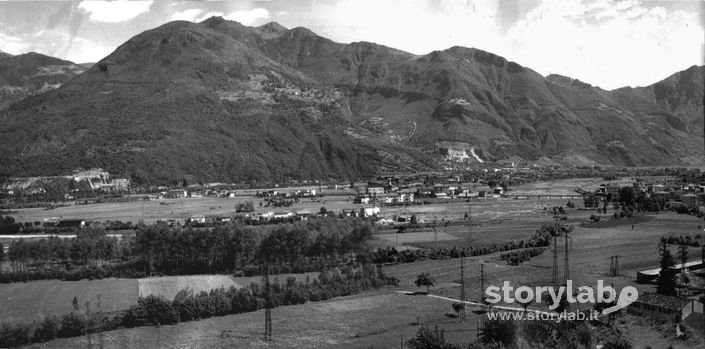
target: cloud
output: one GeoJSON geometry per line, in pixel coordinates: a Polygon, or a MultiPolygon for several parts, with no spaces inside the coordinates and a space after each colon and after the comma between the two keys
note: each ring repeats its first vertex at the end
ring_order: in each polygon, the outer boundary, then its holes
{"type": "Polygon", "coordinates": [[[224,16],[225,19],[237,21],[244,25],[251,25],[262,19],[270,19],[270,14],[268,10],[263,8],[255,8],[250,10],[236,11],[230,13],[224,16]]]}
{"type": "Polygon", "coordinates": [[[201,14],[205,11],[201,9],[188,9],[186,10],[174,13],[171,18],[171,21],[180,20],[184,20],[193,22],[197,22],[198,20],[196,19],[200,19],[202,18],[201,14]]]}
{"type": "MultiPolygon", "coordinates": [[[[360,41],[368,41],[375,42],[418,54],[425,54],[431,51],[443,49],[456,45],[480,47],[490,50],[494,47],[500,32],[496,19],[500,4],[496,1],[477,0],[473,3],[445,0],[434,2],[422,0],[393,0],[389,1],[367,0],[342,0],[335,4],[318,4],[315,9],[316,13],[308,22],[314,23],[312,29],[337,40],[345,42],[360,41]]],[[[300,24],[284,23],[290,26],[295,26],[300,24]]]]}
{"type": "Polygon", "coordinates": [[[146,1],[133,1],[125,0],[103,1],[97,1],[90,0],[86,1],[82,1],[77,7],[89,14],[90,20],[94,22],[115,23],[123,22],[134,18],[143,13],[148,12],[153,2],[152,0],[146,1]]]}
{"type": "Polygon", "coordinates": [[[697,14],[681,10],[670,10],[659,6],[646,8],[636,1],[585,1],[578,3],[553,0],[544,0],[541,5],[528,13],[508,30],[504,40],[509,45],[502,50],[513,59],[544,74],[555,73],[571,76],[607,89],[612,89],[628,85],[639,86],[651,84],[693,64],[704,64],[701,49],[705,35],[697,14]]]}
{"type": "Polygon", "coordinates": [[[78,36],[74,36],[63,31],[51,29],[45,29],[34,33],[18,34],[13,34],[0,32],[0,50],[15,55],[30,52],[37,52],[51,56],[69,60],[77,63],[92,62],[96,62],[109,54],[114,48],[89,39],[78,36]]]}
{"type": "Polygon", "coordinates": [[[611,89],[629,85],[649,85],[693,64],[703,64],[703,25],[697,13],[670,6],[665,7],[633,0],[584,0],[580,1],[542,0],[511,14],[511,21],[505,20],[508,15],[499,0],[472,0],[466,1],[440,0],[436,2],[417,0],[342,0],[335,3],[319,2],[312,14],[303,13],[298,20],[308,24],[284,22],[288,26],[306,25],[320,34],[340,42],[371,41],[418,54],[424,54],[458,45],[478,48],[498,54],[535,70],[544,75],[555,73],[570,76],[601,87],[611,89]]]}

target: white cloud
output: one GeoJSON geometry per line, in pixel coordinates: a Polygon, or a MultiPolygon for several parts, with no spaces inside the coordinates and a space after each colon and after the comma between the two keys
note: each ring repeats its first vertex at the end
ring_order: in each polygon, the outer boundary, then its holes
{"type": "Polygon", "coordinates": [[[153,2],[152,0],[146,1],[115,0],[113,1],[97,1],[89,0],[87,1],[82,1],[77,7],[88,13],[90,20],[95,22],[116,23],[123,22],[134,18],[143,13],[148,12],[153,2]]]}
{"type": "MultiPolygon", "coordinates": [[[[604,88],[610,89],[628,85],[647,85],[694,64],[703,64],[703,45],[705,33],[696,13],[670,8],[647,6],[636,0],[584,0],[580,1],[544,0],[506,27],[500,27],[499,18],[504,15],[497,0],[454,1],[444,0],[434,3],[421,0],[342,0],[334,4],[320,4],[307,21],[314,31],[339,42],[371,41],[418,54],[425,54],[433,50],[441,50],[457,45],[478,48],[498,54],[535,70],[544,75],[555,73],[571,76],[604,88]]],[[[307,25],[287,22],[288,26],[307,25]]]]}
{"type": "Polygon", "coordinates": [[[171,21],[180,20],[184,20],[193,22],[197,22],[201,17],[200,15],[204,12],[202,9],[188,9],[186,10],[174,13],[171,18],[171,21]]]}
{"type": "Polygon", "coordinates": [[[269,10],[262,8],[256,8],[249,10],[235,11],[228,14],[223,18],[230,20],[237,21],[244,25],[251,25],[262,19],[266,19],[270,18],[269,10]]]}
{"type": "Polygon", "coordinates": [[[19,37],[4,33],[0,32],[0,51],[14,55],[21,54],[28,52],[28,47],[31,45],[26,41],[19,37]]]}
{"type": "Polygon", "coordinates": [[[703,64],[702,46],[705,34],[696,14],[680,10],[670,11],[662,7],[645,8],[633,1],[626,2],[608,1],[589,1],[578,4],[557,0],[544,0],[542,4],[513,25],[506,34],[504,41],[511,44],[501,50],[513,59],[544,74],[555,73],[571,76],[607,89],[612,89],[628,85],[639,86],[651,84],[693,64],[703,64]]]}
{"type": "Polygon", "coordinates": [[[114,48],[80,36],[72,37],[66,32],[55,30],[42,30],[36,33],[29,33],[20,35],[16,34],[0,33],[0,51],[6,52],[14,55],[23,54],[29,52],[36,52],[55,57],[72,61],[76,63],[92,62],[96,62],[108,55],[114,48]]]}

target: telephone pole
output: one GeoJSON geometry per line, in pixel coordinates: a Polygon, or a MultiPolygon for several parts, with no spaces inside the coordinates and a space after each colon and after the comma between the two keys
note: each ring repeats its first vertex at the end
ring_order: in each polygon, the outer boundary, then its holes
{"type": "Polygon", "coordinates": [[[553,237],[553,264],[552,283],[556,284],[555,283],[557,282],[558,266],[558,261],[557,240],[557,231],[556,231],[553,237]]]}
{"type": "Polygon", "coordinates": [[[485,279],[484,264],[482,261],[480,264],[480,302],[484,304],[485,302],[484,294],[485,286],[484,288],[485,279]]]}
{"type": "Polygon", "coordinates": [[[564,277],[563,284],[566,285],[569,278],[569,273],[570,275],[569,268],[569,238],[567,230],[564,234],[565,243],[564,272],[564,277]]]}
{"type": "Polygon", "coordinates": [[[266,296],[265,313],[265,326],[264,341],[272,341],[272,333],[271,312],[272,304],[270,283],[269,276],[270,269],[268,263],[265,271],[265,292],[266,296]]]}
{"type": "Polygon", "coordinates": [[[461,254],[460,261],[460,293],[461,307],[459,311],[459,315],[460,321],[461,323],[465,321],[466,314],[465,311],[466,306],[464,302],[466,301],[465,289],[464,268],[464,264],[462,255],[461,254]]]}
{"type": "Polygon", "coordinates": [[[610,271],[609,276],[614,277],[618,275],[619,273],[619,255],[615,255],[610,257],[610,271]]]}

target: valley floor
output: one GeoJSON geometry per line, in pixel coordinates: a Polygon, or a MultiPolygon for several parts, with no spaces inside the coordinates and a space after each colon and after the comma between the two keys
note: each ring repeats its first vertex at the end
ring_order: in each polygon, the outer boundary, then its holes
{"type": "MultiPolygon", "coordinates": [[[[451,303],[421,295],[411,296],[398,293],[405,290],[415,291],[419,290],[413,283],[416,275],[425,271],[436,277],[436,286],[431,289],[431,293],[455,298],[459,297],[459,259],[446,259],[387,266],[384,272],[401,280],[400,285],[366,293],[322,302],[276,308],[272,311],[274,338],[271,343],[263,341],[264,311],[220,317],[168,326],[125,329],[76,338],[57,340],[47,343],[52,348],[71,348],[101,344],[105,348],[220,348],[243,347],[298,348],[391,348],[414,336],[420,325],[438,326],[446,331],[446,337],[455,342],[469,342],[476,337],[476,317],[471,311],[465,323],[446,317],[446,313],[452,312],[451,303]]],[[[575,284],[595,286],[597,279],[613,282],[619,288],[626,285],[634,285],[642,292],[654,292],[654,285],[636,284],[636,270],[658,266],[656,247],[660,237],[668,234],[698,233],[702,221],[690,216],[663,213],[632,221],[626,220],[607,228],[577,227],[573,234],[570,264],[571,278],[575,284]],[[619,277],[608,278],[609,256],[622,255],[619,277]]],[[[485,263],[485,285],[501,285],[505,280],[517,285],[548,285],[551,280],[551,252],[547,252],[519,266],[508,266],[495,254],[465,259],[466,294],[469,299],[477,299],[480,293],[479,280],[479,263],[485,263]]],[[[623,316],[616,325],[627,330],[636,348],[664,348],[672,344],[677,348],[702,348],[703,342],[699,334],[695,334],[687,341],[675,340],[673,331],[641,318],[623,316]]],[[[559,248],[561,270],[558,275],[563,275],[563,249],[559,248]]],[[[43,348],[42,344],[32,348],[43,348]]]]}

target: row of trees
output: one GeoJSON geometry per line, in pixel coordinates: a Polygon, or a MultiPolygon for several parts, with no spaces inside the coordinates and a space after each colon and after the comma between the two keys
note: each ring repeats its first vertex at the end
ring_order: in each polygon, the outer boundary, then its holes
{"type": "Polygon", "coordinates": [[[551,244],[552,237],[553,225],[545,225],[535,231],[534,235],[525,240],[502,242],[491,244],[459,248],[455,247],[449,248],[433,248],[429,249],[405,250],[400,251],[392,247],[388,247],[385,249],[380,248],[372,254],[372,260],[376,263],[410,263],[418,260],[456,258],[463,257],[476,256],[494,253],[527,248],[532,249],[546,247],[551,244]]]}
{"type": "Polygon", "coordinates": [[[107,236],[103,230],[94,229],[79,230],[76,238],[62,238],[55,236],[43,239],[31,240],[20,239],[14,240],[9,244],[8,258],[11,263],[14,272],[26,272],[30,270],[53,268],[56,264],[87,265],[97,266],[109,263],[113,263],[131,255],[132,251],[129,241],[107,236]]]}
{"type": "Polygon", "coordinates": [[[51,278],[55,277],[73,279],[76,275],[97,278],[108,276],[138,277],[157,274],[180,275],[208,273],[232,273],[257,274],[265,262],[277,271],[300,272],[317,270],[326,265],[338,265],[344,263],[347,253],[364,252],[366,241],[371,238],[374,227],[368,223],[357,219],[339,219],[332,217],[322,217],[299,222],[259,227],[251,227],[235,223],[219,225],[213,228],[171,227],[164,223],[158,223],[150,226],[140,225],[134,235],[125,235],[120,239],[108,236],[103,229],[91,228],[79,230],[76,238],[51,237],[46,239],[29,240],[19,239],[12,242],[7,256],[13,268],[12,272],[0,273],[0,282],[51,278]]]}

